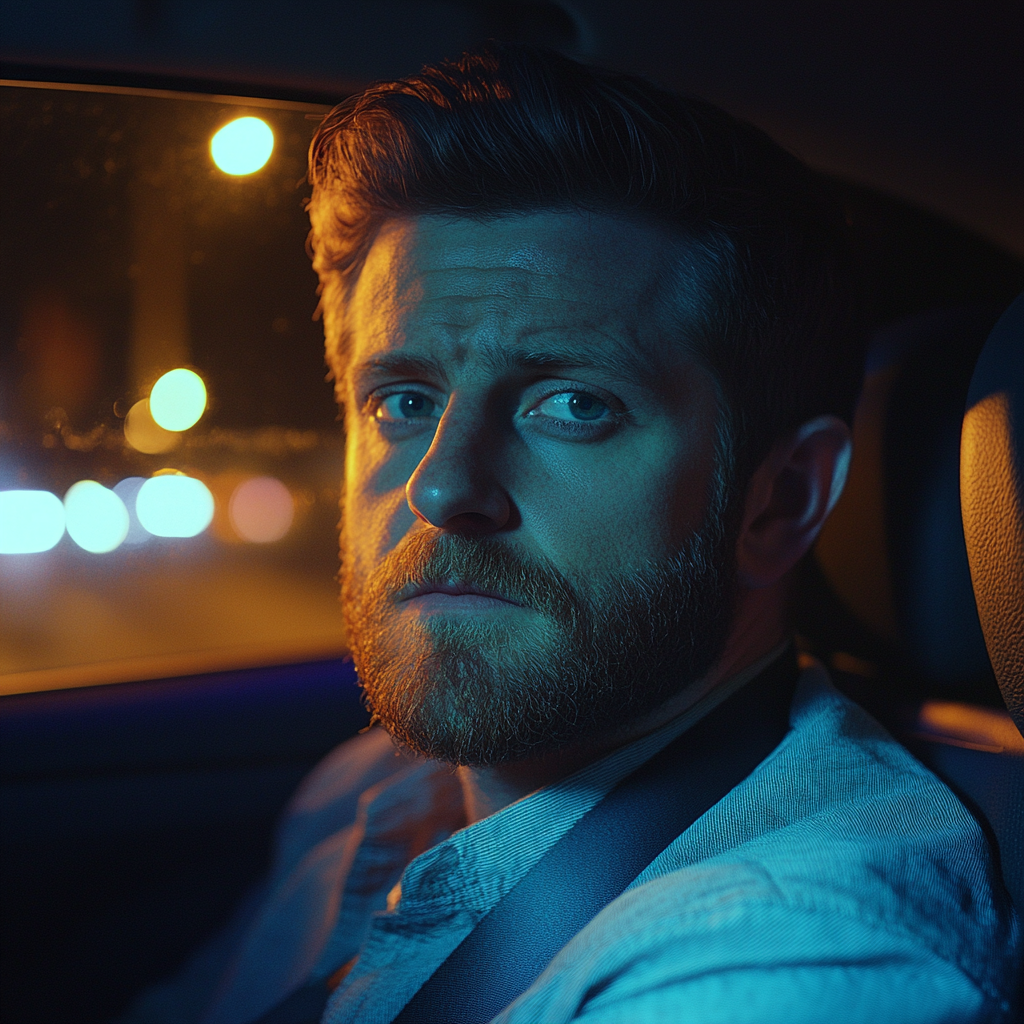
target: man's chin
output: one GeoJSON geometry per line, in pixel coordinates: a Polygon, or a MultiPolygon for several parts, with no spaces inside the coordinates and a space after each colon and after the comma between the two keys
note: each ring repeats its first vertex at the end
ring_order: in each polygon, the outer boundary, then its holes
{"type": "Polygon", "coordinates": [[[514,664],[508,664],[509,639],[491,623],[461,628],[446,622],[445,645],[406,649],[406,657],[378,658],[368,651],[356,653],[360,677],[373,716],[395,739],[425,757],[457,765],[480,766],[514,762],[559,747],[561,737],[551,730],[558,712],[552,705],[551,681],[537,667],[554,663],[554,653],[549,647],[535,648],[524,658],[521,635],[514,664]]]}
{"type": "Polygon", "coordinates": [[[421,601],[411,601],[398,605],[392,613],[383,617],[376,635],[384,641],[373,645],[389,652],[388,660],[405,668],[390,670],[393,675],[417,671],[417,665],[434,664],[441,670],[447,665],[459,665],[471,654],[484,659],[489,673],[500,674],[507,666],[510,652],[525,652],[529,661],[549,656],[562,639],[547,618],[534,610],[502,601],[486,598],[464,603],[461,598],[455,601],[433,600],[436,595],[430,595],[421,601]]]}

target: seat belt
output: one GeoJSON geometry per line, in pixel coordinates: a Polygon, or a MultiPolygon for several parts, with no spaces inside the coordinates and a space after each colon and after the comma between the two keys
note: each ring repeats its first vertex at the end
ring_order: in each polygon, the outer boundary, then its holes
{"type": "MultiPolygon", "coordinates": [[[[738,785],[779,745],[788,730],[790,707],[798,674],[795,650],[791,645],[757,676],[624,779],[576,823],[483,918],[413,996],[392,1024],[485,1024],[528,989],[563,946],[630,885],[681,833],[738,785]]],[[[325,981],[303,986],[255,1024],[318,1024],[330,993],[325,981]]]]}

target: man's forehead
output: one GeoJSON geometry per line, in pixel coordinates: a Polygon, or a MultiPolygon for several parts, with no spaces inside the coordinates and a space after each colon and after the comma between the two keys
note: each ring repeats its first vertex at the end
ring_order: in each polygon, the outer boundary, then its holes
{"type": "Polygon", "coordinates": [[[395,270],[424,275],[477,270],[506,270],[532,277],[563,276],[591,279],[595,270],[631,270],[638,278],[647,267],[662,262],[661,251],[670,242],[670,234],[659,226],[620,216],[572,211],[548,211],[481,220],[435,216],[396,218],[386,223],[378,234],[363,273],[395,270]]]}
{"type": "Polygon", "coordinates": [[[352,295],[349,313],[350,359],[357,363],[378,351],[430,345],[464,349],[468,344],[533,348],[557,335],[563,347],[620,349],[615,355],[646,363],[660,346],[665,269],[676,241],[660,228],[614,216],[568,212],[548,212],[481,221],[427,216],[391,220],[384,225],[370,251],[352,295]]]}

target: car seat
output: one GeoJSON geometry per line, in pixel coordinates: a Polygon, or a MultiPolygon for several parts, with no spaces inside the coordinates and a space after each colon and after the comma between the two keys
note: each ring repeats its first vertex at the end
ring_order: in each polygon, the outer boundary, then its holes
{"type": "Polygon", "coordinates": [[[863,392],[854,423],[855,450],[846,490],[803,569],[794,602],[798,628],[807,647],[829,663],[837,684],[876,716],[957,793],[990,835],[1007,888],[1018,908],[1024,908],[1024,743],[1019,729],[1024,702],[1024,532],[1021,492],[1021,425],[1024,421],[1022,351],[1024,299],[1018,299],[1002,320],[997,309],[970,307],[934,311],[901,321],[876,335],[870,346],[863,392]],[[1017,727],[1000,698],[999,685],[1017,718],[1017,727]]]}
{"type": "Polygon", "coordinates": [[[1024,733],[1024,295],[1020,295],[998,322],[979,357],[972,378],[962,430],[960,464],[960,497],[966,544],[975,596],[987,648],[1003,698],[1018,728],[1024,733]]]}
{"type": "MultiPolygon", "coordinates": [[[[988,339],[974,369],[963,421],[960,454],[960,502],[966,545],[974,593],[986,646],[1003,699],[1018,730],[1024,735],[1024,295],[1020,296],[999,320],[988,339]]],[[[999,835],[1004,874],[1019,909],[1024,910],[1024,781],[1018,771],[1015,788],[1010,790],[1007,814],[999,835]]]]}

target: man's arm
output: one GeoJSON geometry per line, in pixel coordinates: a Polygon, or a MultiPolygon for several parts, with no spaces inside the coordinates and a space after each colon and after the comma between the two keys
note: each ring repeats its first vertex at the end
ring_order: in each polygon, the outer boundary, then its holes
{"type": "Polygon", "coordinates": [[[294,875],[319,847],[337,845],[339,835],[353,824],[362,792],[408,765],[397,756],[390,738],[380,730],[373,730],[343,743],[324,758],[303,781],[283,813],[277,830],[272,871],[243,899],[224,928],[196,950],[178,973],[141,993],[117,1024],[193,1024],[203,1019],[226,982],[253,927],[283,886],[294,885],[294,875]]]}

